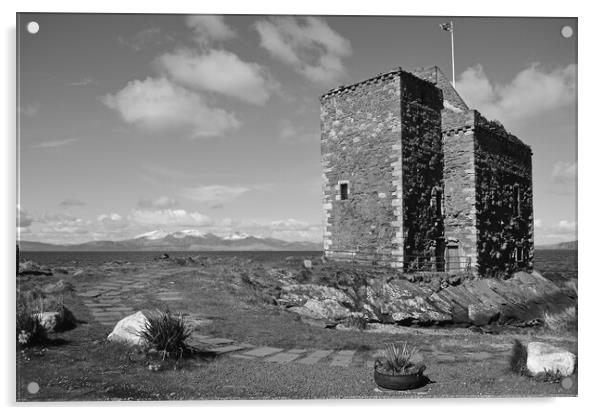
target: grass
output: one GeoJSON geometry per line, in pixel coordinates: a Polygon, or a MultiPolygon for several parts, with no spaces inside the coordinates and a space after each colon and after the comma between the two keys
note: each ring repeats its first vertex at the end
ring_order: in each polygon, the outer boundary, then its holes
{"type": "MultiPolygon", "coordinates": [[[[169,286],[183,293],[183,300],[179,302],[177,311],[210,319],[213,323],[202,327],[202,334],[228,338],[261,346],[308,349],[357,350],[355,365],[345,370],[336,370],[327,365],[277,365],[256,361],[224,357],[203,361],[195,358],[178,360],[178,370],[151,371],[146,363],[162,359],[159,355],[146,356],[142,362],[129,359],[131,348],[106,341],[109,328],[91,318],[80,297],[67,295],[64,303],[76,316],[86,318],[89,322],[61,335],[66,342],[60,346],[49,346],[43,353],[41,348],[27,348],[25,352],[30,361],[17,352],[17,380],[18,400],[199,399],[242,397],[253,399],[260,397],[305,398],[374,396],[383,397],[383,393],[374,391],[372,368],[366,368],[362,360],[371,360],[373,351],[388,343],[406,341],[410,344],[426,344],[442,351],[493,351],[491,345],[511,342],[513,334],[504,333],[494,336],[478,334],[462,329],[420,331],[409,328],[402,333],[375,333],[368,331],[331,330],[309,324],[290,311],[274,306],[249,307],[247,301],[241,297],[239,276],[251,270],[253,264],[227,257],[218,257],[199,270],[161,261],[128,265],[109,270],[91,267],[86,270],[86,276],[62,278],[73,283],[77,291],[84,291],[83,283],[91,284],[106,281],[119,281],[126,276],[144,280],[147,285],[120,296],[121,301],[136,310],[161,308],[154,294],[161,287],[169,286]],[[27,385],[33,378],[42,387],[37,395],[27,393],[27,385]]],[[[566,390],[558,385],[533,381],[529,378],[518,377],[508,371],[508,362],[500,356],[496,359],[466,363],[439,363],[425,351],[425,360],[433,372],[432,396],[469,395],[481,396],[485,394],[498,396],[575,394],[576,389],[566,390]]],[[[266,282],[250,273],[248,278],[258,288],[266,282]]],[[[37,285],[43,286],[50,278],[31,277],[37,285]]],[[[265,267],[289,268],[280,261],[265,267]]],[[[174,367],[171,361],[164,361],[165,368],[174,367]]],[[[572,335],[567,341],[574,343],[572,335]]]]}
{"type": "Polygon", "coordinates": [[[551,331],[555,333],[576,333],[578,324],[576,307],[572,306],[558,313],[545,313],[543,318],[544,326],[551,331]]]}
{"type": "Polygon", "coordinates": [[[180,358],[185,354],[190,354],[192,350],[186,341],[190,336],[192,332],[186,323],[182,315],[174,316],[168,309],[165,312],[159,311],[147,314],[147,321],[140,334],[146,341],[150,347],[160,352],[164,361],[166,357],[180,358]]]}

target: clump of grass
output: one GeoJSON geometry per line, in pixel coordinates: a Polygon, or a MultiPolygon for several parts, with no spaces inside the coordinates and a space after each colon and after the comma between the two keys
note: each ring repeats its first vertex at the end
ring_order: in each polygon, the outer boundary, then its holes
{"type": "Polygon", "coordinates": [[[168,357],[180,358],[185,354],[190,354],[193,349],[187,344],[187,340],[192,333],[191,329],[186,323],[182,314],[175,316],[168,310],[164,311],[156,311],[147,315],[147,321],[140,334],[146,341],[150,347],[155,349],[161,353],[163,360],[168,357]]]}
{"type": "Polygon", "coordinates": [[[29,296],[19,296],[17,300],[16,319],[16,332],[17,342],[23,347],[37,345],[45,343],[48,339],[46,330],[43,326],[37,313],[43,312],[43,303],[41,303],[29,296]]]}
{"type": "Polygon", "coordinates": [[[510,357],[510,367],[511,371],[520,375],[528,375],[529,373],[527,366],[527,349],[519,340],[515,339],[510,357]]]}
{"type": "Polygon", "coordinates": [[[554,314],[550,313],[545,313],[543,319],[545,327],[552,331],[556,333],[572,333],[577,331],[577,312],[576,307],[569,307],[562,311],[554,314]]]}
{"type": "Polygon", "coordinates": [[[400,344],[390,343],[385,346],[384,356],[378,358],[375,364],[380,373],[395,375],[414,373],[421,368],[415,366],[411,360],[417,352],[416,348],[408,348],[406,341],[400,344]]]}
{"type": "Polygon", "coordinates": [[[343,323],[344,326],[357,329],[360,330],[365,330],[367,327],[367,322],[363,315],[352,315],[348,317],[347,317],[343,323]]]}
{"type": "Polygon", "coordinates": [[[552,383],[558,383],[564,379],[564,376],[560,373],[559,369],[555,371],[547,370],[545,372],[538,374],[534,377],[534,379],[541,382],[552,383]]]}

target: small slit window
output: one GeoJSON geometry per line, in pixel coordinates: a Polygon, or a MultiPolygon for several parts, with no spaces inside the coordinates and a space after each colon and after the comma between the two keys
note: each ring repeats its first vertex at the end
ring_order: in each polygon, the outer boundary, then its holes
{"type": "Polygon", "coordinates": [[[341,183],[339,184],[340,200],[347,200],[349,196],[349,184],[347,183],[341,183]]]}
{"type": "Polygon", "coordinates": [[[513,216],[519,216],[521,208],[520,203],[520,187],[518,184],[513,187],[512,208],[512,212],[513,216]]]}

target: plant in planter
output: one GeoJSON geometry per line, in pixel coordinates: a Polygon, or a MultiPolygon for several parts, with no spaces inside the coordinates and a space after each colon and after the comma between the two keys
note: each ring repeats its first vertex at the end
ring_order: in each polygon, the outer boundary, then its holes
{"type": "Polygon", "coordinates": [[[418,363],[413,361],[417,351],[416,348],[409,349],[406,342],[399,344],[387,344],[385,348],[384,355],[376,359],[374,369],[374,378],[377,385],[386,389],[403,390],[419,388],[431,382],[423,373],[426,367],[423,363],[418,363]]]}

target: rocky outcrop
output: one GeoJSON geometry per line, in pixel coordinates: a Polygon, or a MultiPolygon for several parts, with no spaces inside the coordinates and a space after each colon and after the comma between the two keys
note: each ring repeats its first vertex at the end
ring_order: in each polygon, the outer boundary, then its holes
{"type": "Polygon", "coordinates": [[[538,342],[530,342],[527,347],[527,368],[531,375],[539,375],[549,373],[554,375],[558,374],[564,377],[569,376],[573,373],[575,365],[576,359],[574,354],[564,349],[544,343],[538,342]]]}
{"type": "Polygon", "coordinates": [[[523,325],[527,322],[539,321],[544,312],[552,312],[574,305],[574,298],[570,298],[557,286],[537,273],[518,272],[508,280],[486,279],[467,279],[449,284],[444,289],[440,282],[421,284],[410,282],[401,275],[394,278],[375,278],[367,279],[365,285],[335,288],[314,284],[295,284],[283,286],[277,303],[286,307],[292,311],[307,317],[333,319],[342,319],[353,313],[361,312],[367,321],[402,324],[403,325],[460,324],[482,326],[494,323],[523,325]]]}
{"type": "Polygon", "coordinates": [[[119,321],[107,338],[109,341],[131,345],[136,345],[141,346],[146,343],[144,339],[141,335],[141,333],[149,321],[142,311],[139,311],[134,314],[128,316],[119,321]]]}
{"type": "Polygon", "coordinates": [[[44,275],[48,276],[53,275],[52,270],[49,268],[41,265],[33,261],[29,260],[30,261],[20,262],[18,268],[18,275],[44,275]]]}

